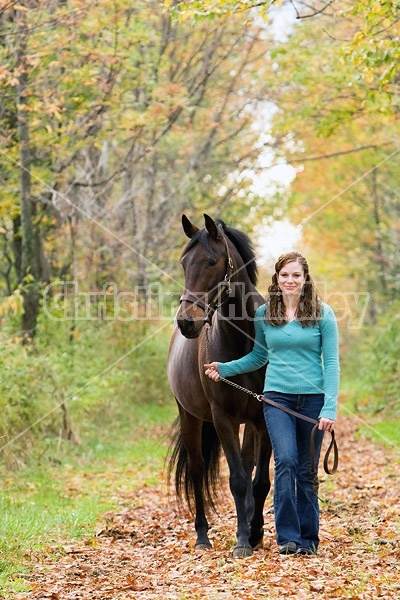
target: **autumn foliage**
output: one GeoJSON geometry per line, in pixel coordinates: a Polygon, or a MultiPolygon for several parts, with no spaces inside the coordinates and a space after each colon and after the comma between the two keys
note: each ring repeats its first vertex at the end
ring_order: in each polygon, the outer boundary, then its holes
{"type": "Polygon", "coordinates": [[[62,554],[55,565],[53,560],[40,560],[29,578],[32,592],[15,595],[15,600],[95,598],[160,600],[160,598],[229,600],[234,597],[243,600],[290,598],[294,600],[350,598],[354,600],[397,599],[400,593],[399,550],[398,545],[399,529],[397,501],[400,490],[396,455],[357,436],[355,420],[342,415],[338,428],[338,437],[341,454],[339,471],[332,480],[325,475],[320,487],[321,507],[321,542],[318,556],[279,556],[276,548],[271,495],[265,509],[265,546],[248,559],[233,559],[231,549],[234,543],[235,512],[226,477],[222,485],[217,515],[213,515],[211,527],[214,548],[209,551],[195,551],[191,515],[179,512],[164,483],[157,486],[140,484],[140,473],[134,473],[131,492],[120,496],[120,509],[106,514],[99,524],[97,534],[80,544],[65,542],[62,554]]]}

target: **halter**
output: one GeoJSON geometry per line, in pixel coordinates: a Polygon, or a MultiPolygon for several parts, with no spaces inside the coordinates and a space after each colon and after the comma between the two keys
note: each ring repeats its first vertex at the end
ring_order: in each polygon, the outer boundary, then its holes
{"type": "MultiPolygon", "coordinates": [[[[210,323],[213,313],[223,304],[226,299],[221,299],[224,293],[228,295],[231,293],[231,279],[233,271],[233,262],[231,257],[225,234],[222,238],[224,243],[227,256],[227,270],[223,280],[216,285],[217,290],[211,299],[209,303],[207,303],[190,292],[184,293],[180,298],[180,303],[184,302],[188,302],[200,307],[205,313],[204,323],[210,323]]],[[[211,292],[205,292],[205,298],[209,293],[211,292]]]]}

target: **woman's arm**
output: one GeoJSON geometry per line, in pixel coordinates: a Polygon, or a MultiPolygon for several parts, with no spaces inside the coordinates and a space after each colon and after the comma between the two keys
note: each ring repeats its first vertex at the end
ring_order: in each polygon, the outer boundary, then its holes
{"type": "Polygon", "coordinates": [[[219,381],[220,376],[225,378],[239,374],[256,370],[265,365],[268,361],[268,352],[266,344],[263,323],[264,325],[264,318],[265,304],[257,309],[255,317],[255,332],[254,345],[252,351],[239,359],[226,362],[210,363],[204,365],[206,369],[205,373],[215,381],[219,381]]]}
{"type": "Polygon", "coordinates": [[[339,359],[338,326],[335,315],[331,307],[325,305],[323,317],[320,322],[320,326],[322,341],[322,354],[324,370],[324,377],[325,399],[324,404],[319,417],[336,420],[337,400],[338,396],[340,372],[339,359]]]}

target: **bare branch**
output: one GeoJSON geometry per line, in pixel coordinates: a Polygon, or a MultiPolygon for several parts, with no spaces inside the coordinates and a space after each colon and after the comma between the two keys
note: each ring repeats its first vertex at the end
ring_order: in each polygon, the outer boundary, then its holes
{"type": "Polygon", "coordinates": [[[301,3],[307,8],[308,8],[314,12],[307,14],[300,14],[300,13],[296,5],[296,4],[295,0],[290,0],[290,5],[291,3],[296,13],[296,18],[299,19],[303,19],[315,17],[317,15],[325,12],[335,1],[336,0],[330,0],[324,5],[319,9],[309,6],[305,3],[301,3]]]}
{"type": "Polygon", "coordinates": [[[331,153],[324,154],[316,156],[299,158],[300,159],[291,159],[289,163],[298,163],[314,161],[333,158],[338,156],[345,155],[371,149],[378,150],[385,146],[391,144],[391,142],[386,142],[380,145],[369,144],[371,145],[365,145],[346,150],[343,150],[331,153]]]}

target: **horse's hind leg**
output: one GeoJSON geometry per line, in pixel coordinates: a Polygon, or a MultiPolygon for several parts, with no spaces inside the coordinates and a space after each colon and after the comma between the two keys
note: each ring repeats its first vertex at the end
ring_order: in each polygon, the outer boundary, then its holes
{"type": "Polygon", "coordinates": [[[256,449],[256,464],[257,466],[253,482],[254,512],[251,521],[250,535],[249,542],[253,548],[257,548],[262,547],[262,543],[264,532],[264,522],[263,511],[266,498],[270,489],[270,485],[269,464],[272,451],[268,433],[264,429],[258,431],[256,449]]]}
{"type": "Polygon", "coordinates": [[[241,448],[242,463],[246,473],[247,479],[246,506],[246,513],[248,522],[250,523],[253,517],[254,511],[254,499],[252,487],[252,480],[253,472],[256,462],[255,454],[256,450],[256,446],[255,433],[251,424],[245,424],[243,435],[242,450],[241,448]]]}
{"type": "Polygon", "coordinates": [[[211,544],[208,536],[208,531],[209,527],[205,512],[205,507],[206,503],[204,495],[205,469],[205,462],[203,456],[203,443],[202,439],[203,433],[203,422],[188,413],[179,404],[180,422],[180,434],[182,446],[182,461],[185,462],[184,469],[181,473],[185,490],[186,498],[190,507],[193,499],[195,506],[195,527],[197,535],[195,547],[199,549],[211,548],[211,544]]]}

